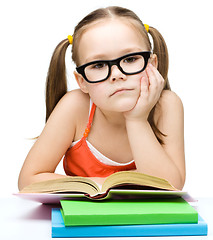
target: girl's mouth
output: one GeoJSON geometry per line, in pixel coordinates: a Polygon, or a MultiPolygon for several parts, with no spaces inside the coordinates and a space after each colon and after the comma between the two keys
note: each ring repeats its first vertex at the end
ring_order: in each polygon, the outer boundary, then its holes
{"type": "Polygon", "coordinates": [[[122,89],[118,89],[111,94],[110,96],[112,96],[123,93],[128,92],[133,90],[134,89],[121,88],[122,89]]]}

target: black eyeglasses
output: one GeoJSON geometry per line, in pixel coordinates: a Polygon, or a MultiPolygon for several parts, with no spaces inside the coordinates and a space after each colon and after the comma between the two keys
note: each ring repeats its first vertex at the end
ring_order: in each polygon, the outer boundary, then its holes
{"type": "Polygon", "coordinates": [[[128,75],[132,75],[137,74],[145,70],[146,67],[151,54],[151,52],[147,51],[143,51],[145,52],[137,52],[128,54],[113,60],[99,60],[90,62],[80,66],[76,68],[77,72],[82,75],[87,82],[91,83],[95,83],[104,81],[109,78],[109,77],[111,73],[111,66],[116,65],[123,74],[128,75]]]}

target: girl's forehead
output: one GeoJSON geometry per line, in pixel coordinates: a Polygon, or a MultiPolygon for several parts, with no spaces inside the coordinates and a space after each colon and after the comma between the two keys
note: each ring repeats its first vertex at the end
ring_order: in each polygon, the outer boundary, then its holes
{"type": "Polygon", "coordinates": [[[102,58],[115,58],[130,52],[143,51],[148,50],[143,37],[137,26],[135,26],[132,22],[114,18],[112,19],[106,19],[97,22],[88,27],[84,32],[81,37],[79,41],[79,47],[78,51],[80,63],[81,64],[102,58]]]}

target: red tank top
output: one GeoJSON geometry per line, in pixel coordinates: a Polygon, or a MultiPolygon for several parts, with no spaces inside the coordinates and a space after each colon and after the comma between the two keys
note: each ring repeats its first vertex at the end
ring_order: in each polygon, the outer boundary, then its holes
{"type": "Polygon", "coordinates": [[[99,161],[92,153],[89,148],[87,144],[86,139],[88,135],[92,124],[94,113],[95,113],[96,105],[93,103],[90,113],[88,123],[82,138],[72,147],[68,149],[64,157],[63,163],[64,169],[66,174],[72,176],[95,177],[106,177],[116,172],[121,171],[125,171],[137,169],[136,168],[134,161],[126,165],[116,166],[107,165],[99,161]]]}

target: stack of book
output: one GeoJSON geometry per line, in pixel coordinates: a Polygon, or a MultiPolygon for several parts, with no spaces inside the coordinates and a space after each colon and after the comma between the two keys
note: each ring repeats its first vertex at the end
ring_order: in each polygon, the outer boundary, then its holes
{"type": "Polygon", "coordinates": [[[128,171],[116,172],[105,179],[97,178],[69,177],[34,183],[26,187],[16,195],[20,197],[46,203],[55,203],[60,201],[61,205],[61,209],[52,209],[52,237],[115,237],[160,236],[207,235],[207,225],[197,212],[185,199],[185,193],[173,187],[169,182],[164,179],[136,172],[128,171]]]}
{"type": "Polygon", "coordinates": [[[197,211],[187,202],[181,197],[175,198],[152,198],[148,199],[114,200],[97,201],[81,200],[61,200],[61,208],[52,209],[52,238],[63,237],[128,237],[151,236],[178,236],[201,235],[207,235],[207,225],[203,219],[199,215],[197,211]]]}

